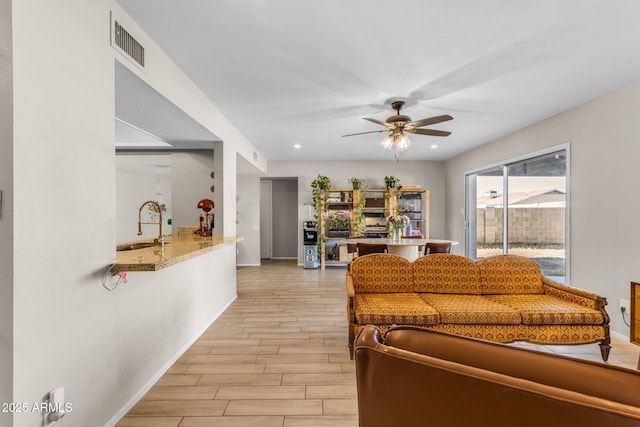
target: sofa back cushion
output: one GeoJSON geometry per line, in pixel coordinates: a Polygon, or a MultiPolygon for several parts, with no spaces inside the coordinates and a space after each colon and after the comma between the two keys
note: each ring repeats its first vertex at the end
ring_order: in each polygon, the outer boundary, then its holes
{"type": "Polygon", "coordinates": [[[440,253],[424,256],[417,259],[413,262],[415,289],[416,292],[422,292],[456,294],[481,294],[481,285],[480,281],[479,270],[475,262],[467,258],[457,255],[440,253]]]}
{"type": "Polygon", "coordinates": [[[533,260],[521,256],[511,255],[498,255],[483,259],[477,262],[479,268],[481,285],[483,294],[539,294],[543,293],[542,277],[539,267],[533,260]]]}
{"type": "Polygon", "coordinates": [[[411,263],[405,258],[391,254],[371,254],[357,257],[350,265],[350,273],[352,276],[355,293],[405,293],[414,291],[413,269],[411,263]]]}

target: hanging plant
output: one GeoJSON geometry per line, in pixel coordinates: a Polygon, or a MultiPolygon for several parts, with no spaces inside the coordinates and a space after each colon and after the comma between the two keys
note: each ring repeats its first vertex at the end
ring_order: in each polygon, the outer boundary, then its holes
{"type": "MultiPolygon", "coordinates": [[[[353,178],[349,181],[359,179],[360,181],[360,189],[361,191],[358,200],[354,203],[353,216],[353,236],[364,236],[366,228],[365,219],[362,211],[365,206],[366,202],[365,193],[367,189],[366,183],[364,181],[357,178],[353,178]]],[[[355,184],[354,187],[355,190],[355,184]]]]}
{"type": "Polygon", "coordinates": [[[384,180],[386,189],[388,190],[387,197],[392,195],[398,199],[402,196],[402,187],[400,179],[393,176],[385,176],[384,180]]]}
{"type": "Polygon", "coordinates": [[[385,187],[388,189],[396,188],[396,186],[400,186],[400,179],[397,178],[393,176],[385,176],[384,181],[385,183],[385,187]]]}
{"type": "MultiPolygon", "coordinates": [[[[320,227],[320,221],[323,219],[319,217],[322,203],[322,199],[326,193],[331,187],[331,183],[329,178],[319,174],[318,177],[312,181],[311,185],[314,210],[315,208],[314,219],[318,227],[320,227]]],[[[318,233],[318,256],[322,258],[325,238],[323,233],[318,233]]]]}

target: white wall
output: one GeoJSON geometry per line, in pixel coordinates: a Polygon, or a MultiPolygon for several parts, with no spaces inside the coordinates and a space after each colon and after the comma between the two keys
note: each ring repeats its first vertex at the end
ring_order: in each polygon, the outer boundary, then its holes
{"type": "MultiPolygon", "coordinates": [[[[0,206],[0,402],[14,402],[12,391],[13,385],[12,373],[13,369],[13,300],[13,166],[12,85],[11,14],[11,2],[7,0],[0,0],[0,191],[2,191],[2,206],[0,206]]],[[[0,427],[9,427],[13,425],[12,414],[0,414],[0,427]]]]}
{"type": "MultiPolygon", "coordinates": [[[[199,152],[172,153],[172,160],[171,184],[172,188],[172,217],[173,227],[193,226],[199,224],[199,216],[205,212],[197,208],[198,202],[203,199],[214,200],[214,194],[209,190],[214,182],[210,175],[214,170],[213,152],[199,152]]],[[[215,227],[220,230],[219,222],[220,218],[216,216],[214,220],[215,227]]]]}
{"type": "Polygon", "coordinates": [[[422,189],[430,189],[430,237],[446,239],[451,238],[445,232],[445,201],[444,162],[416,161],[399,161],[270,161],[268,173],[265,177],[298,177],[298,239],[298,262],[302,264],[302,231],[301,222],[305,220],[313,220],[313,208],[303,204],[312,201],[311,183],[319,174],[329,176],[333,188],[352,188],[347,179],[353,177],[364,178],[369,189],[384,188],[384,176],[392,175],[400,179],[404,185],[421,185],[422,189]]]}
{"type": "Polygon", "coordinates": [[[640,223],[637,218],[640,211],[640,199],[634,191],[640,180],[640,145],[638,141],[640,134],[640,83],[635,83],[612,92],[583,105],[557,115],[537,124],[452,159],[446,163],[447,199],[447,236],[464,242],[463,217],[459,214],[464,202],[463,173],[467,171],[570,141],[570,253],[571,285],[598,293],[608,299],[613,331],[628,336],[629,330],[622,321],[619,306],[619,298],[629,298],[629,281],[640,280],[640,273],[637,268],[640,257],[640,223]]]}
{"type": "MultiPolygon", "coordinates": [[[[65,427],[103,425],[157,373],[235,294],[235,249],[234,245],[160,272],[133,274],[127,284],[110,293],[101,286],[101,274],[115,257],[116,229],[116,180],[114,146],[114,57],[125,62],[110,46],[108,29],[110,10],[145,45],[147,72],[133,71],[168,99],[225,141],[225,156],[233,156],[224,182],[233,201],[222,208],[235,212],[235,164],[237,152],[252,160],[254,148],[155,44],[110,0],[53,2],[46,0],[12,1],[13,61],[13,324],[13,402],[40,402],[45,394],[56,386],[65,387],[67,401],[73,404],[73,411],[64,418],[65,427]]],[[[16,427],[41,425],[40,413],[17,414],[12,424],[16,427]]],[[[2,133],[6,128],[6,99],[1,97],[2,133]]],[[[264,171],[267,162],[258,154],[255,166],[264,171]]],[[[6,0],[2,0],[2,22],[6,21],[6,0]]],[[[2,253],[0,261],[4,267],[8,257],[2,253]]],[[[235,221],[227,229],[235,235],[235,221]]],[[[6,91],[5,72],[0,87],[6,91]]]]}
{"type": "MultiPolygon", "coordinates": [[[[138,214],[140,206],[145,202],[150,200],[157,201],[166,206],[166,210],[163,214],[163,235],[172,235],[172,226],[167,223],[168,218],[172,218],[172,191],[170,171],[163,169],[161,175],[145,172],[142,168],[138,171],[127,169],[121,166],[122,155],[117,155],[116,160],[116,243],[122,243],[155,238],[158,236],[158,225],[142,225],[143,235],[137,235],[138,225],[138,214]],[[156,194],[159,190],[162,194],[161,198],[156,194]]],[[[126,156],[130,159],[146,162],[146,158],[152,158],[156,156],[136,155],[134,156],[126,156]]],[[[150,222],[146,206],[141,217],[143,222],[150,222]]],[[[128,160],[127,167],[135,166],[128,160]]]]}

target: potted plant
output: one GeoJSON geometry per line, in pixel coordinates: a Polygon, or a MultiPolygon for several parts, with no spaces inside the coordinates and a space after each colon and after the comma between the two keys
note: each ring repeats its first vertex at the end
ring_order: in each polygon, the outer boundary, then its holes
{"type": "Polygon", "coordinates": [[[333,261],[335,261],[337,257],[338,249],[338,244],[334,244],[336,245],[329,247],[328,251],[327,252],[327,256],[328,260],[333,261]]]}
{"type": "Polygon", "coordinates": [[[400,180],[397,178],[393,176],[385,176],[384,180],[386,188],[389,189],[395,188],[400,185],[400,180]]]}
{"type": "Polygon", "coordinates": [[[349,181],[352,185],[352,188],[355,190],[361,190],[364,185],[364,179],[358,178],[350,178],[349,181]]]}

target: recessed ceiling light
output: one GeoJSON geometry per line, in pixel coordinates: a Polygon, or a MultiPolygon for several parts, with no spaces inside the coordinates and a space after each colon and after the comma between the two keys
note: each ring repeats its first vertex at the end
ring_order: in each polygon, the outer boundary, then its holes
{"type": "Polygon", "coordinates": [[[295,149],[301,149],[302,145],[301,147],[301,144],[294,144],[293,147],[295,149]]]}
{"type": "Polygon", "coordinates": [[[437,144],[433,144],[429,147],[431,147],[431,149],[437,149],[438,147],[438,145],[437,144]]]}

